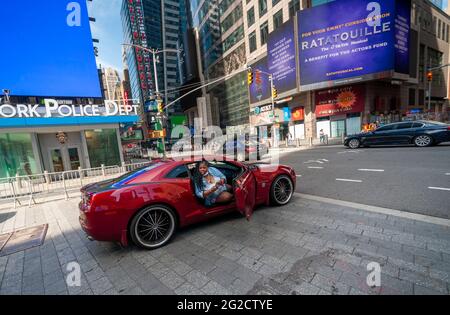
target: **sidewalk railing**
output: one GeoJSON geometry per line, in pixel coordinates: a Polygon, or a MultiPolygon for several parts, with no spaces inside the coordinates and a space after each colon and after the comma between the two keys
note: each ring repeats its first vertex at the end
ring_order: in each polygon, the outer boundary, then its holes
{"type": "Polygon", "coordinates": [[[26,175],[4,178],[0,178],[0,203],[7,202],[12,202],[15,209],[17,204],[21,205],[23,200],[27,200],[29,208],[35,202],[35,197],[41,195],[62,194],[67,200],[69,197],[69,192],[74,192],[80,189],[82,186],[104,180],[111,179],[151,163],[151,161],[139,163],[108,166],[101,165],[101,167],[75,170],[60,172],[45,172],[41,174],[26,175]]]}

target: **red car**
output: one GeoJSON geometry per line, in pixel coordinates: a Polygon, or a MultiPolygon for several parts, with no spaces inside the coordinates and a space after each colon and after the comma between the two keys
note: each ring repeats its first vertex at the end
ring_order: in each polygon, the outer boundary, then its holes
{"type": "Polygon", "coordinates": [[[102,241],[118,241],[124,246],[128,245],[130,239],[138,246],[148,249],[153,249],[164,245],[170,241],[177,228],[200,222],[225,213],[238,210],[249,219],[256,205],[285,205],[291,200],[296,184],[296,176],[294,170],[290,167],[281,165],[277,166],[262,163],[252,164],[247,164],[234,161],[210,161],[210,165],[218,169],[226,176],[228,184],[233,186],[235,200],[228,204],[208,207],[203,204],[203,200],[196,196],[193,181],[193,172],[200,160],[193,159],[188,161],[159,160],[149,165],[126,174],[116,179],[101,182],[85,186],[81,189],[82,199],[79,205],[80,211],[79,221],[83,229],[91,239],[102,241]]]}

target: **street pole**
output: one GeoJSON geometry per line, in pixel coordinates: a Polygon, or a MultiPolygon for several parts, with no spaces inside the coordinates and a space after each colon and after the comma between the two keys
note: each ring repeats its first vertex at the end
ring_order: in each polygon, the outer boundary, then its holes
{"type": "MultiPolygon", "coordinates": [[[[431,109],[431,97],[432,83],[432,79],[428,79],[428,106],[427,104],[428,110],[428,117],[429,117],[431,109]]],[[[431,61],[430,59],[430,64],[428,69],[427,72],[428,73],[447,67],[449,67],[450,65],[450,64],[446,64],[434,67],[431,67],[431,61]]]]}
{"type": "MultiPolygon", "coordinates": [[[[155,91],[158,99],[159,96],[160,98],[159,92],[160,94],[158,80],[156,55],[161,53],[170,52],[179,52],[179,50],[173,49],[165,49],[161,50],[157,49],[149,49],[149,48],[134,44],[123,43],[122,45],[125,46],[135,47],[142,50],[146,51],[152,54],[153,58],[154,76],[155,87],[155,91]]],[[[159,111],[158,109],[158,113],[157,117],[159,121],[163,130],[161,131],[164,131],[163,114],[164,111],[159,111]]],[[[163,157],[165,160],[166,156],[165,137],[164,136],[160,139],[162,139],[163,153],[163,157]]],[[[168,113],[167,109],[165,113],[168,113]]]]}
{"type": "MultiPolygon", "coordinates": [[[[271,95],[271,99],[273,120],[272,131],[275,131],[275,127],[274,129],[275,123],[275,108],[274,91],[273,75],[272,74],[268,74],[270,83],[271,85],[270,93],[271,95]]],[[[276,137],[275,134],[272,134],[273,142],[273,147],[275,144],[276,137]]]]}

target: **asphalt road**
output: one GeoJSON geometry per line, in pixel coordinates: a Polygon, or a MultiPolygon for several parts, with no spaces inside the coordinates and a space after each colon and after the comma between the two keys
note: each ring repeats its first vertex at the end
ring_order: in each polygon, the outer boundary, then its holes
{"type": "Polygon", "coordinates": [[[281,158],[279,162],[292,166],[300,176],[298,180],[297,192],[387,208],[450,219],[450,144],[446,143],[438,146],[425,148],[408,147],[376,147],[353,150],[347,149],[343,146],[323,147],[293,153],[281,158]]]}

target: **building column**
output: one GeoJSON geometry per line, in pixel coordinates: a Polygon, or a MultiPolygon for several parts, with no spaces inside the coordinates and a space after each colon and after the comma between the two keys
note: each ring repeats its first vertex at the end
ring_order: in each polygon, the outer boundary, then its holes
{"type": "Polygon", "coordinates": [[[120,135],[119,126],[115,129],[116,131],[117,140],[118,142],[119,152],[121,163],[122,165],[124,162],[123,149],[121,143],[121,139],[120,135]]]}
{"type": "Polygon", "coordinates": [[[38,137],[37,133],[31,133],[31,142],[34,156],[36,161],[36,165],[37,165],[39,169],[38,171],[39,173],[43,173],[45,171],[45,167],[41,158],[41,154],[38,137]]]}
{"type": "Polygon", "coordinates": [[[81,137],[82,149],[82,154],[86,168],[91,168],[90,160],[89,155],[88,149],[87,142],[85,134],[85,130],[81,130],[80,133],[81,137]]]}
{"type": "Polygon", "coordinates": [[[316,133],[316,119],[314,111],[315,106],[313,105],[314,99],[314,92],[311,91],[306,93],[306,100],[304,108],[305,120],[304,118],[305,130],[305,137],[306,139],[313,138],[314,140],[316,133]]]}

